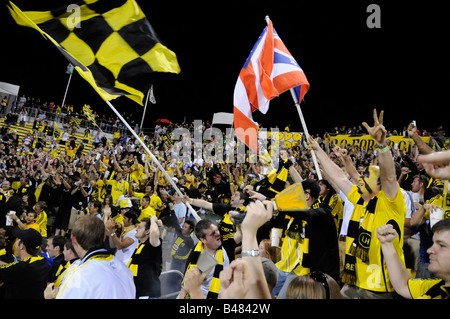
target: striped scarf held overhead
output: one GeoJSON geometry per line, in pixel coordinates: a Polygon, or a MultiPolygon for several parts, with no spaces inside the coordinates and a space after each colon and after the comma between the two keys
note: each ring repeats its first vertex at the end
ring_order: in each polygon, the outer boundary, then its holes
{"type": "MultiPolygon", "coordinates": [[[[218,263],[213,270],[214,271],[213,276],[206,299],[217,299],[219,294],[220,289],[220,285],[219,274],[223,269],[223,265],[224,261],[222,247],[220,247],[217,251],[215,258],[217,259],[218,263]]],[[[187,267],[186,272],[192,267],[195,266],[203,250],[203,244],[200,240],[195,247],[194,251],[192,252],[191,261],[187,267]]]]}
{"type": "Polygon", "coordinates": [[[292,166],[292,162],[288,159],[280,162],[280,167],[276,171],[274,170],[268,174],[266,178],[261,181],[255,188],[255,190],[262,193],[270,198],[274,197],[285,188],[286,182],[289,175],[289,167],[292,166]]]}

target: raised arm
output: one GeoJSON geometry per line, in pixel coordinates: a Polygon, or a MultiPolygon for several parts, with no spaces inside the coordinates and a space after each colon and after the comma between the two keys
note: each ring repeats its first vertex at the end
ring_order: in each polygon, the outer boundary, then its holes
{"type": "Polygon", "coordinates": [[[163,225],[162,224],[160,220],[154,215],[151,218],[150,234],[149,238],[150,244],[154,247],[156,247],[160,245],[161,244],[160,237],[160,232],[159,227],[163,225]]]}
{"type": "Polygon", "coordinates": [[[200,199],[190,199],[186,196],[182,198],[183,202],[184,202],[188,201],[190,205],[198,207],[205,209],[203,210],[212,211],[213,209],[213,204],[210,202],[200,199]]]}
{"type": "Polygon", "coordinates": [[[317,159],[326,175],[329,177],[329,181],[333,183],[347,196],[350,192],[353,186],[353,185],[348,179],[346,175],[342,169],[331,160],[325,152],[315,140],[311,136],[309,139],[309,147],[315,151],[317,159]]]}
{"type": "Polygon", "coordinates": [[[242,238],[242,259],[249,267],[249,271],[252,275],[251,282],[249,282],[249,290],[245,297],[248,299],[270,299],[271,297],[265,276],[260,256],[247,256],[243,254],[254,251],[259,252],[258,247],[258,243],[256,235],[258,230],[261,226],[272,218],[273,210],[272,204],[268,201],[262,202],[258,200],[249,204],[246,209],[246,216],[241,224],[242,238]]]}
{"type": "Polygon", "coordinates": [[[352,180],[357,181],[360,176],[360,175],[354,165],[348,153],[347,149],[341,148],[339,146],[335,146],[333,149],[334,153],[339,157],[344,165],[345,169],[351,178],[352,180]]]}
{"type": "Polygon", "coordinates": [[[408,128],[407,129],[409,135],[413,140],[415,144],[418,148],[420,153],[423,154],[429,154],[435,152],[430,146],[425,143],[417,133],[417,129],[413,124],[409,124],[408,128]]]}
{"type": "Polygon", "coordinates": [[[412,297],[408,287],[408,280],[412,278],[409,273],[405,267],[402,263],[398,254],[392,242],[399,236],[396,231],[391,224],[381,226],[377,230],[377,236],[381,244],[381,247],[388,271],[390,280],[394,288],[397,293],[405,298],[411,299],[412,297]]]}
{"type": "Polygon", "coordinates": [[[289,162],[290,163],[286,163],[285,165],[287,164],[289,173],[295,183],[300,183],[304,180],[303,179],[300,174],[297,170],[294,163],[289,159],[289,155],[286,151],[282,150],[281,152],[280,150],[280,157],[284,160],[288,160],[289,162]]]}
{"type": "Polygon", "coordinates": [[[380,168],[380,177],[382,188],[387,197],[392,200],[396,197],[399,189],[399,186],[396,175],[394,161],[390,150],[388,145],[386,141],[386,130],[383,125],[383,121],[384,111],[380,111],[380,116],[378,117],[376,109],[374,109],[373,112],[374,122],[374,126],[370,127],[366,122],[361,123],[366,128],[368,132],[375,140],[377,144],[378,148],[378,152],[377,156],[378,160],[378,164],[380,168]]]}

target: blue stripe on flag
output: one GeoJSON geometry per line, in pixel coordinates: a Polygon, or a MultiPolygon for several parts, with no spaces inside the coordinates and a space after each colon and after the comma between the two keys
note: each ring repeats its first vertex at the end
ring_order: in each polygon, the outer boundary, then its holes
{"type": "Polygon", "coordinates": [[[293,88],[297,99],[297,103],[300,99],[300,93],[301,85],[297,86],[293,88]]]}
{"type": "Polygon", "coordinates": [[[300,68],[300,67],[293,57],[290,57],[283,54],[281,54],[275,51],[274,54],[274,63],[279,63],[290,64],[296,66],[300,68]]]}
{"type": "Polygon", "coordinates": [[[244,64],[243,68],[246,69],[254,53],[254,52],[258,46],[264,36],[267,31],[267,26],[266,26],[255,44],[252,49],[247,59],[244,64]]]}

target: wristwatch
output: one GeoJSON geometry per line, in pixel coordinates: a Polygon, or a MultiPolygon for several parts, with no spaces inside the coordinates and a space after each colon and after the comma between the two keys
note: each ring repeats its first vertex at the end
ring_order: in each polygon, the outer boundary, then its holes
{"type": "Polygon", "coordinates": [[[114,232],[109,236],[112,237],[116,235],[116,233],[114,232]]]}
{"type": "Polygon", "coordinates": [[[243,251],[241,252],[241,256],[244,257],[256,257],[260,256],[260,252],[259,249],[251,249],[253,250],[243,251]]]}

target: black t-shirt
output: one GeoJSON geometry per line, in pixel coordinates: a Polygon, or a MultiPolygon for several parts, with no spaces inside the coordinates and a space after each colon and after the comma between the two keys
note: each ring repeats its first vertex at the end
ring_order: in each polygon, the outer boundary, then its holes
{"type": "MultiPolygon", "coordinates": [[[[235,259],[235,249],[238,245],[234,240],[234,235],[236,232],[236,228],[232,223],[226,222],[224,217],[219,223],[218,227],[221,235],[222,244],[228,255],[230,262],[235,259]]],[[[230,205],[217,203],[213,203],[213,212],[220,216],[224,216],[230,211],[236,210],[236,208],[230,205]]]]}
{"type": "Polygon", "coordinates": [[[64,254],[60,254],[60,255],[54,258],[53,261],[52,265],[50,268],[48,275],[48,282],[55,282],[57,277],[56,275],[58,271],[61,266],[64,266],[65,262],[64,258],[64,254]]]}
{"type": "Polygon", "coordinates": [[[9,264],[4,266],[0,266],[0,282],[3,282],[5,287],[5,299],[44,299],[44,291],[46,287],[49,268],[47,261],[43,256],[33,256],[23,260],[9,264]]]}
{"type": "Polygon", "coordinates": [[[135,268],[133,265],[137,265],[137,270],[134,276],[134,281],[136,288],[136,299],[143,296],[154,297],[160,297],[161,293],[161,284],[159,278],[159,276],[162,270],[162,245],[155,247],[152,246],[148,240],[144,243],[139,243],[130,260],[130,269],[135,268]]]}
{"type": "Polygon", "coordinates": [[[308,265],[303,265],[309,267],[311,271],[321,271],[329,275],[338,281],[339,279],[339,255],[338,240],[336,234],[336,225],[329,206],[315,201],[311,209],[303,211],[289,212],[289,216],[294,217],[294,221],[288,229],[295,229],[295,223],[299,223],[298,228],[302,228],[300,224],[302,220],[307,222],[304,232],[306,237],[309,238],[309,251],[307,261],[308,265]]]}
{"type": "MultiPolygon", "coordinates": [[[[87,197],[84,196],[81,190],[78,189],[72,196],[71,198],[72,206],[76,209],[78,209],[87,208],[89,196],[92,190],[92,186],[88,185],[83,185],[82,187],[88,195],[87,197]]],[[[79,186],[74,185],[72,189],[73,190],[79,186]]]]}

